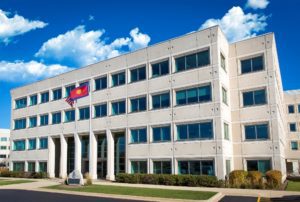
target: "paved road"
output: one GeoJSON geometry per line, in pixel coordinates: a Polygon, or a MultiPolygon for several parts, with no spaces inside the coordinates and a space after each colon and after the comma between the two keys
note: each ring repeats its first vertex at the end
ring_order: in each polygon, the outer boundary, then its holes
{"type": "Polygon", "coordinates": [[[227,196],[223,197],[220,201],[221,202],[257,202],[257,197],[253,197],[239,196],[227,196]]]}
{"type": "Polygon", "coordinates": [[[133,200],[117,199],[101,197],[93,197],[74,195],[55,193],[49,193],[45,192],[33,191],[18,190],[2,189],[4,190],[0,190],[0,201],[3,202],[56,202],[127,202],[131,201],[140,202],[137,200],[133,200]]]}

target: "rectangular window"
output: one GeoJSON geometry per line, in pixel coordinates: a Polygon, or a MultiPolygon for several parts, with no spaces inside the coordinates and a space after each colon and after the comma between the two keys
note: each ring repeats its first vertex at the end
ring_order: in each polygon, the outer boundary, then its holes
{"type": "Polygon", "coordinates": [[[126,104],[125,99],[124,101],[114,102],[110,105],[112,105],[112,115],[116,115],[125,114],[126,112],[126,104]]]}
{"type": "Polygon", "coordinates": [[[15,130],[21,129],[25,129],[26,127],[26,118],[21,118],[23,119],[18,119],[14,121],[15,130]]]}
{"type": "Polygon", "coordinates": [[[212,121],[206,121],[208,122],[195,123],[189,124],[185,124],[177,125],[177,136],[178,140],[190,140],[213,139],[213,126],[212,121]]]}
{"type": "Polygon", "coordinates": [[[161,62],[150,65],[152,66],[152,78],[153,78],[169,74],[169,60],[168,60],[161,62]]]}
{"type": "Polygon", "coordinates": [[[23,162],[13,162],[13,171],[20,172],[24,172],[25,170],[25,163],[23,162]]]}
{"type": "Polygon", "coordinates": [[[176,92],[176,104],[179,105],[185,105],[195,103],[199,103],[204,102],[211,101],[211,85],[205,85],[207,86],[202,86],[197,88],[193,88],[182,90],[176,92]]]}
{"type": "Polygon", "coordinates": [[[90,108],[88,107],[83,108],[79,109],[79,120],[86,120],[90,118],[90,108]]]}
{"type": "Polygon", "coordinates": [[[37,105],[38,99],[36,93],[35,95],[31,95],[30,98],[30,106],[32,106],[37,105]]]}
{"type": "Polygon", "coordinates": [[[226,160],[226,174],[229,178],[229,175],[231,171],[231,160],[226,160]]]}
{"type": "Polygon", "coordinates": [[[224,56],[221,52],[220,54],[221,66],[221,67],[226,73],[226,61],[224,56]]]}
{"type": "Polygon", "coordinates": [[[146,143],[147,141],[147,128],[142,128],[138,129],[131,129],[131,143],[146,143]]]}
{"type": "Polygon", "coordinates": [[[167,93],[160,94],[154,95],[152,97],[152,109],[158,109],[170,107],[170,94],[169,92],[167,93]]]}
{"type": "Polygon", "coordinates": [[[28,172],[35,172],[35,162],[28,162],[28,172]]]}
{"type": "Polygon", "coordinates": [[[229,140],[230,139],[229,134],[229,125],[226,123],[224,123],[224,139],[229,140]]]}
{"type": "Polygon", "coordinates": [[[297,130],[296,123],[291,123],[289,124],[290,132],[296,132],[297,130]]]}
{"type": "Polygon", "coordinates": [[[8,138],[6,137],[1,137],[0,140],[2,142],[7,142],[8,140],[8,138]]]}
{"type": "Polygon", "coordinates": [[[28,150],[32,150],[36,149],[36,138],[32,139],[29,139],[28,142],[29,146],[28,144],[28,150]]]}
{"type": "Polygon", "coordinates": [[[58,113],[52,113],[52,124],[60,124],[61,122],[61,112],[56,112],[58,113]]]}
{"type": "Polygon", "coordinates": [[[104,104],[97,105],[94,107],[95,111],[95,118],[98,118],[107,116],[107,105],[106,103],[104,104]]]}
{"type": "Polygon", "coordinates": [[[40,138],[40,143],[39,148],[42,149],[47,149],[48,147],[48,138],[40,138]]]}
{"type": "Polygon", "coordinates": [[[68,97],[69,96],[71,91],[77,87],[75,85],[71,85],[66,87],[65,88],[65,97],[68,97]]]}
{"type": "Polygon", "coordinates": [[[134,98],[130,100],[131,104],[131,112],[137,112],[144,111],[148,108],[146,106],[147,104],[146,97],[140,97],[138,98],[134,98]]]}
{"type": "Polygon", "coordinates": [[[177,72],[192,69],[209,65],[210,63],[209,48],[208,50],[202,51],[197,53],[191,54],[181,57],[175,59],[176,71],[177,72]]]}
{"type": "Polygon", "coordinates": [[[171,127],[169,126],[163,126],[161,127],[154,127],[152,128],[153,142],[161,142],[170,141],[171,139],[171,127]]]}
{"type": "Polygon", "coordinates": [[[58,100],[62,98],[62,89],[61,88],[53,90],[53,100],[58,100]]]}
{"type": "Polygon", "coordinates": [[[29,120],[29,127],[32,128],[36,127],[37,125],[37,118],[35,115],[34,117],[30,117],[29,120]]]}
{"type": "Polygon", "coordinates": [[[49,121],[48,117],[49,119],[48,114],[44,115],[41,115],[40,118],[40,126],[43,126],[48,125],[49,121]]]}
{"type": "Polygon", "coordinates": [[[18,99],[15,101],[16,107],[16,109],[25,108],[27,105],[27,97],[22,98],[18,99]]]}
{"type": "Polygon", "coordinates": [[[247,160],[247,171],[259,171],[264,174],[268,171],[271,170],[271,161],[269,160],[247,160]]]}
{"type": "Polygon", "coordinates": [[[251,106],[267,104],[266,95],[266,90],[264,89],[260,90],[257,90],[253,91],[243,92],[243,106],[251,106]]]}
{"type": "Polygon", "coordinates": [[[294,105],[288,105],[288,110],[289,114],[295,113],[294,105]]]}
{"type": "Polygon", "coordinates": [[[244,60],[241,60],[241,72],[242,74],[247,73],[259,71],[263,70],[264,68],[263,56],[258,56],[260,57],[256,57],[244,60]]]}
{"type": "Polygon", "coordinates": [[[247,125],[243,128],[245,128],[245,139],[248,140],[264,140],[269,139],[269,127],[267,123],[263,124],[247,125]]]}
{"type": "Polygon", "coordinates": [[[146,160],[144,161],[131,161],[131,173],[134,174],[138,173],[142,174],[146,174],[147,172],[147,162],[146,160]]]}
{"type": "Polygon", "coordinates": [[[99,78],[95,79],[95,88],[96,92],[98,90],[106,89],[107,87],[107,76],[106,76],[99,78]]]}
{"type": "Polygon", "coordinates": [[[49,102],[49,92],[43,92],[45,93],[41,93],[41,103],[45,103],[49,102]]]}
{"type": "Polygon", "coordinates": [[[213,176],[214,174],[214,164],[213,160],[197,160],[193,161],[178,161],[178,174],[182,174],[197,175],[209,175],[213,176]]]}
{"type": "Polygon", "coordinates": [[[39,162],[39,172],[45,172],[46,174],[47,170],[47,162],[39,162]]]}
{"type": "Polygon", "coordinates": [[[298,150],[298,142],[296,141],[291,141],[291,150],[298,150]]]}
{"type": "Polygon", "coordinates": [[[0,150],[7,150],[7,146],[0,146],[0,150]]]}
{"type": "Polygon", "coordinates": [[[123,85],[125,84],[126,80],[125,72],[120,72],[122,73],[113,74],[112,77],[112,87],[123,85]]]}
{"type": "Polygon", "coordinates": [[[141,81],[146,79],[146,66],[145,66],[143,67],[142,67],[130,70],[131,80],[131,82],[134,82],[141,81]]]}
{"type": "Polygon", "coordinates": [[[25,140],[15,140],[13,143],[13,150],[16,151],[24,151],[26,146],[24,145],[26,145],[25,140]]]}
{"type": "Polygon", "coordinates": [[[223,86],[222,89],[222,102],[227,105],[228,105],[228,98],[227,91],[223,86]]]}
{"type": "Polygon", "coordinates": [[[300,104],[298,104],[298,113],[300,113],[300,104]]]}
{"type": "Polygon", "coordinates": [[[68,110],[70,111],[65,111],[65,122],[71,122],[75,121],[75,110],[68,110]]]}
{"type": "Polygon", "coordinates": [[[153,173],[156,174],[171,174],[172,172],[171,161],[153,161],[153,173]]]}

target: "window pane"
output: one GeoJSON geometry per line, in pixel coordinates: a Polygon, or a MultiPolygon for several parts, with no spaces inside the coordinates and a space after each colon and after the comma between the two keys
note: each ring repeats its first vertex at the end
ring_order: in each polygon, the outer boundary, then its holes
{"type": "Polygon", "coordinates": [[[161,141],[161,132],[160,128],[153,128],[152,133],[153,131],[153,141],[161,141]]]}
{"type": "Polygon", "coordinates": [[[162,174],[171,174],[172,173],[171,162],[169,161],[163,161],[162,164],[162,174]]]}
{"type": "Polygon", "coordinates": [[[155,109],[160,108],[160,96],[158,95],[154,96],[152,96],[152,108],[155,109]]]}
{"type": "Polygon", "coordinates": [[[253,97],[253,92],[244,92],[243,95],[243,106],[250,106],[254,104],[253,97]]]}
{"type": "Polygon", "coordinates": [[[199,124],[190,124],[189,126],[188,124],[189,139],[196,139],[200,137],[199,132],[199,124]]]}
{"type": "Polygon", "coordinates": [[[139,129],[139,142],[147,142],[147,129],[146,128],[144,129],[139,129]]]}
{"type": "Polygon", "coordinates": [[[131,70],[131,82],[134,82],[138,80],[138,69],[135,69],[131,70]]]}
{"type": "Polygon", "coordinates": [[[152,77],[155,77],[160,76],[160,67],[159,63],[157,64],[153,64],[152,67],[152,77]]]}
{"type": "Polygon", "coordinates": [[[165,108],[163,107],[169,107],[170,105],[170,97],[169,93],[164,93],[166,94],[162,94],[161,97],[161,107],[165,108]]]}
{"type": "Polygon", "coordinates": [[[138,173],[138,162],[136,162],[132,161],[131,164],[131,171],[134,175],[134,173],[138,173]]]}
{"type": "Polygon", "coordinates": [[[126,108],[125,103],[125,101],[123,101],[119,103],[119,113],[121,114],[125,113],[126,109],[125,106],[126,108]]]}
{"type": "Polygon", "coordinates": [[[202,173],[200,174],[205,175],[214,175],[214,166],[213,161],[201,161],[201,167],[202,173]]]}
{"type": "Polygon", "coordinates": [[[199,102],[208,101],[212,100],[211,99],[211,87],[210,85],[208,86],[204,86],[199,88],[198,93],[199,98],[199,102]]]}
{"type": "Polygon", "coordinates": [[[163,127],[161,128],[162,136],[162,140],[165,141],[170,141],[171,140],[170,133],[170,128],[168,125],[167,127],[163,127]]]}
{"type": "Polygon", "coordinates": [[[179,161],[178,164],[178,170],[179,174],[189,174],[188,163],[188,161],[179,161]]]}
{"type": "Polygon", "coordinates": [[[264,66],[263,63],[263,57],[261,56],[259,57],[253,58],[252,61],[252,67],[253,71],[256,71],[263,70],[264,66]]]}
{"type": "Polygon", "coordinates": [[[290,131],[292,132],[296,132],[296,124],[294,123],[290,123],[290,131]]]}
{"type": "Polygon", "coordinates": [[[190,165],[189,174],[194,175],[199,175],[201,174],[200,165],[200,161],[190,161],[189,163],[190,165]]]}
{"type": "Polygon", "coordinates": [[[143,67],[138,69],[138,74],[139,80],[145,80],[146,78],[146,67],[143,67]]]}
{"type": "Polygon", "coordinates": [[[251,59],[246,59],[248,60],[242,60],[241,63],[241,71],[243,75],[243,73],[247,73],[251,72],[251,59]]]}
{"type": "Polygon", "coordinates": [[[161,63],[160,64],[160,73],[161,75],[165,75],[169,73],[169,61],[167,61],[169,60],[165,61],[161,63]]]}
{"type": "Polygon", "coordinates": [[[247,171],[258,171],[258,162],[255,160],[248,160],[247,163],[247,171]]]}
{"type": "Polygon", "coordinates": [[[213,137],[213,131],[212,122],[208,122],[206,123],[201,123],[200,126],[200,138],[208,139],[212,139],[213,137]]]}
{"type": "Polygon", "coordinates": [[[193,103],[198,102],[198,98],[197,91],[199,89],[194,88],[196,89],[193,89],[187,90],[187,97],[188,103],[193,103]]]}
{"type": "Polygon", "coordinates": [[[160,161],[158,162],[153,162],[153,170],[154,174],[162,174],[161,166],[161,162],[160,161]]]}
{"type": "Polygon", "coordinates": [[[187,139],[188,135],[187,137],[187,125],[178,125],[177,127],[178,139],[181,140],[187,139]]]}
{"type": "Polygon", "coordinates": [[[119,75],[119,85],[125,84],[125,72],[121,73],[119,75]]]}
{"type": "MultiPolygon", "coordinates": [[[[289,113],[294,113],[295,112],[294,107],[294,105],[289,105],[288,108],[289,113]]],[[[298,108],[298,110],[299,110],[299,109],[298,108]]]]}
{"type": "Polygon", "coordinates": [[[257,90],[259,91],[254,91],[254,96],[255,104],[264,104],[266,103],[266,99],[265,90],[257,90]]]}
{"type": "Polygon", "coordinates": [[[294,150],[298,150],[298,142],[296,141],[292,141],[291,144],[291,149],[294,150]]]}
{"type": "Polygon", "coordinates": [[[140,165],[139,169],[139,173],[147,173],[147,161],[141,161],[138,163],[140,163],[139,167],[140,165]]]}
{"type": "Polygon", "coordinates": [[[209,50],[205,50],[207,51],[199,52],[197,55],[198,63],[198,67],[205,66],[210,64],[210,61],[209,50]]]}
{"type": "Polygon", "coordinates": [[[137,143],[138,141],[138,131],[136,130],[131,130],[131,142],[133,143],[137,143]]]}
{"type": "Polygon", "coordinates": [[[189,69],[197,67],[197,65],[196,54],[194,54],[186,56],[186,69],[189,69]]]}
{"type": "Polygon", "coordinates": [[[264,174],[271,169],[270,160],[259,160],[258,163],[258,171],[259,171],[264,174]]]}
{"type": "Polygon", "coordinates": [[[138,111],[138,99],[132,99],[131,102],[131,111],[134,112],[138,111]]]}
{"type": "Polygon", "coordinates": [[[260,139],[268,139],[268,124],[261,124],[263,125],[258,125],[256,126],[257,132],[257,138],[260,139]]]}
{"type": "Polygon", "coordinates": [[[176,67],[176,72],[185,70],[185,57],[182,57],[175,59],[176,67]]]}
{"type": "Polygon", "coordinates": [[[183,91],[178,91],[176,94],[176,101],[177,105],[181,105],[186,104],[186,91],[185,90],[183,91]]]}
{"type": "Polygon", "coordinates": [[[251,140],[256,139],[255,126],[245,126],[245,138],[251,140]]]}

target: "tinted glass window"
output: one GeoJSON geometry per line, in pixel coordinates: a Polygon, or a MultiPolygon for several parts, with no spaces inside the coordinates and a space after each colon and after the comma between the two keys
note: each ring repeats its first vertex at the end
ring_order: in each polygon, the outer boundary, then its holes
{"type": "Polygon", "coordinates": [[[107,87],[107,78],[106,76],[104,77],[100,77],[102,78],[95,79],[95,88],[96,92],[98,90],[106,89],[107,87]]]}
{"type": "Polygon", "coordinates": [[[253,72],[258,71],[260,71],[264,69],[263,58],[263,56],[259,56],[259,57],[252,58],[244,60],[241,61],[241,70],[242,74],[245,73],[253,72]]]}

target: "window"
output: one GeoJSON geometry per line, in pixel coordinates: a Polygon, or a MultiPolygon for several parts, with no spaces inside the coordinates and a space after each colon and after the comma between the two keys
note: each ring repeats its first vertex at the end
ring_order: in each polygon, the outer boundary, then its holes
{"type": "Polygon", "coordinates": [[[7,158],[6,155],[0,154],[0,159],[3,158],[7,158]]]}
{"type": "Polygon", "coordinates": [[[40,118],[40,126],[43,126],[48,125],[48,114],[44,115],[41,115],[40,118]]]}
{"type": "Polygon", "coordinates": [[[96,105],[94,109],[95,109],[95,118],[103,117],[107,116],[107,105],[106,103],[104,104],[96,105]]]}
{"type": "Polygon", "coordinates": [[[172,172],[171,161],[153,161],[153,173],[156,174],[171,174],[172,172]]]}
{"type": "Polygon", "coordinates": [[[38,148],[43,149],[47,149],[48,147],[48,138],[40,138],[40,147],[38,148]]]}
{"type": "Polygon", "coordinates": [[[169,74],[169,60],[168,60],[161,62],[150,65],[152,66],[152,78],[161,76],[169,74]]]}
{"type": "Polygon", "coordinates": [[[27,98],[25,97],[23,98],[18,99],[15,101],[16,107],[16,109],[25,108],[27,105],[27,98]]]}
{"type": "Polygon", "coordinates": [[[126,104],[125,99],[124,101],[114,102],[110,105],[112,105],[112,115],[116,115],[125,114],[126,112],[126,104]]]}
{"type": "Polygon", "coordinates": [[[223,86],[222,89],[222,102],[227,105],[228,105],[228,100],[227,91],[223,86]]]}
{"type": "Polygon", "coordinates": [[[75,121],[75,110],[68,110],[70,111],[65,111],[65,122],[70,122],[75,121]]]}
{"type": "Polygon", "coordinates": [[[36,149],[36,139],[35,138],[33,139],[29,139],[28,141],[28,145],[29,143],[28,148],[29,150],[33,150],[36,149]]]}
{"type": "Polygon", "coordinates": [[[18,119],[14,121],[14,124],[15,128],[14,129],[16,130],[21,129],[25,129],[26,127],[26,118],[21,118],[23,119],[18,119]]]}
{"type": "Polygon", "coordinates": [[[146,143],[147,141],[147,128],[142,128],[138,129],[131,129],[131,143],[146,143]]]}
{"type": "Polygon", "coordinates": [[[298,104],[298,113],[300,113],[300,104],[298,104]]]}
{"type": "Polygon", "coordinates": [[[45,93],[41,93],[41,103],[45,103],[49,102],[49,92],[43,92],[45,93]]]}
{"type": "Polygon", "coordinates": [[[191,69],[208,65],[210,64],[210,61],[209,50],[205,50],[197,53],[191,54],[181,57],[175,59],[176,71],[177,72],[191,69]]]}
{"type": "Polygon", "coordinates": [[[8,138],[6,137],[1,137],[0,140],[2,142],[7,142],[8,140],[8,138]]]}
{"type": "Polygon", "coordinates": [[[230,139],[229,134],[229,125],[226,123],[224,123],[223,127],[224,125],[224,139],[229,140],[230,139]]]}
{"type": "Polygon", "coordinates": [[[36,93],[35,95],[31,95],[30,98],[30,106],[32,106],[37,105],[38,99],[36,93]]]}
{"type": "Polygon", "coordinates": [[[0,146],[0,150],[7,150],[7,146],[0,146]]]}
{"type": "Polygon", "coordinates": [[[259,71],[263,70],[264,68],[263,56],[258,56],[260,57],[256,57],[244,60],[241,61],[241,72],[242,74],[247,73],[259,71]]]}
{"type": "Polygon", "coordinates": [[[79,120],[86,120],[90,118],[90,108],[88,107],[83,108],[79,109],[79,120]]]}
{"type": "Polygon", "coordinates": [[[35,172],[35,162],[28,162],[28,172],[35,172]]]}
{"type": "Polygon", "coordinates": [[[258,105],[267,104],[266,95],[266,90],[264,89],[260,90],[258,90],[246,92],[243,93],[243,106],[251,106],[258,105]]]}
{"type": "Polygon", "coordinates": [[[13,150],[16,151],[21,151],[25,150],[25,140],[15,140],[13,143],[13,150]]]}
{"type": "Polygon", "coordinates": [[[289,124],[290,132],[296,132],[297,130],[296,123],[291,123],[289,124]]]}
{"type": "Polygon", "coordinates": [[[291,150],[298,150],[298,142],[296,141],[291,141],[291,150]]]}
{"type": "Polygon", "coordinates": [[[220,54],[221,66],[221,67],[226,73],[226,61],[224,56],[221,52],[220,54]]]}
{"type": "Polygon", "coordinates": [[[245,128],[245,139],[248,140],[264,140],[269,139],[269,133],[268,124],[266,123],[264,124],[246,125],[245,128]]]}
{"type": "Polygon", "coordinates": [[[66,87],[65,88],[65,95],[66,93],[65,97],[68,97],[69,96],[71,91],[74,89],[75,89],[75,85],[71,85],[66,87]]]}
{"type": "Polygon", "coordinates": [[[37,125],[37,118],[35,115],[34,117],[30,117],[29,120],[29,127],[32,128],[36,127],[37,125]]]}
{"type": "Polygon", "coordinates": [[[145,111],[147,109],[146,104],[147,104],[146,97],[141,97],[139,98],[135,98],[131,99],[131,112],[136,112],[145,111]]]}
{"type": "Polygon", "coordinates": [[[146,160],[144,161],[131,161],[131,172],[132,174],[141,173],[141,174],[143,173],[147,173],[147,162],[146,160]]]}
{"type": "Polygon", "coordinates": [[[214,164],[213,160],[197,160],[193,161],[178,161],[178,174],[182,174],[199,175],[214,175],[214,164]]]}
{"type": "Polygon", "coordinates": [[[95,79],[95,88],[96,92],[98,90],[106,89],[107,87],[107,76],[106,76],[99,78],[95,79]]]}
{"type": "Polygon", "coordinates": [[[57,113],[52,113],[52,124],[57,124],[61,123],[61,112],[55,112],[57,113]]]}
{"type": "Polygon", "coordinates": [[[152,109],[158,109],[170,107],[170,93],[168,92],[166,93],[154,95],[152,97],[152,109]]]}
{"type": "Polygon", "coordinates": [[[247,160],[247,171],[259,171],[264,174],[271,169],[271,161],[269,160],[247,160]]]}
{"type": "Polygon", "coordinates": [[[184,140],[203,139],[213,139],[213,126],[212,121],[207,121],[209,122],[205,122],[188,124],[177,125],[177,134],[178,140],[184,140]]]}
{"type": "Polygon", "coordinates": [[[25,170],[25,163],[23,162],[13,162],[13,171],[22,172],[26,171],[25,170]]]}
{"type": "Polygon", "coordinates": [[[47,162],[39,162],[39,172],[45,172],[46,174],[47,170],[47,162]]]}
{"type": "Polygon", "coordinates": [[[229,175],[231,171],[231,160],[226,160],[226,174],[229,178],[229,175]]]}
{"type": "Polygon", "coordinates": [[[289,105],[288,107],[288,111],[290,114],[295,113],[294,105],[289,105]]]}
{"type": "Polygon", "coordinates": [[[146,67],[144,67],[146,66],[130,70],[131,76],[131,82],[134,82],[144,80],[146,79],[146,67]]]}
{"type": "Polygon", "coordinates": [[[154,127],[152,128],[153,138],[153,142],[159,142],[170,141],[171,139],[171,130],[170,126],[164,126],[160,127],[154,127]]]}
{"type": "Polygon", "coordinates": [[[62,89],[61,88],[53,90],[53,100],[58,100],[62,98],[62,89]]]}
{"type": "Polygon", "coordinates": [[[82,81],[84,82],[80,82],[79,85],[80,86],[85,86],[85,85],[89,87],[89,81],[82,81]]]}
{"type": "Polygon", "coordinates": [[[112,77],[112,87],[119,86],[125,84],[126,80],[125,72],[120,72],[122,73],[113,74],[112,77]]]}
{"type": "Polygon", "coordinates": [[[185,105],[195,103],[199,103],[204,102],[211,101],[211,86],[209,85],[205,85],[207,86],[203,86],[196,88],[187,89],[179,91],[176,92],[176,104],[179,105],[185,105]]]}

